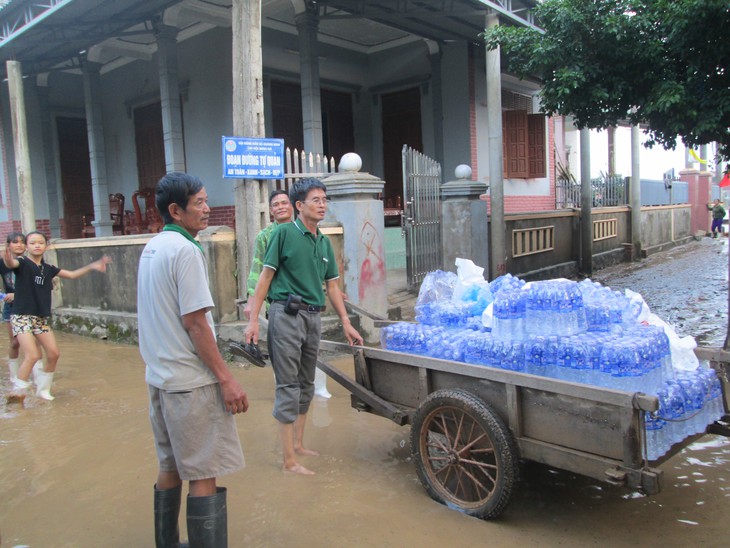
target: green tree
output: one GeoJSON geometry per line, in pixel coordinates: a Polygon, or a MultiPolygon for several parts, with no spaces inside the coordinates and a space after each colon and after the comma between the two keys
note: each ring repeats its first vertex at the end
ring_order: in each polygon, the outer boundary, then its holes
{"type": "Polygon", "coordinates": [[[666,148],[675,148],[677,136],[689,147],[718,142],[720,156],[730,160],[730,2],[726,0],[543,0],[535,9],[536,20],[544,33],[529,28],[501,26],[486,31],[483,35],[488,48],[502,47],[506,69],[521,77],[536,76],[542,80],[541,100],[543,111],[548,114],[573,115],[578,127],[603,128],[614,126],[621,120],[648,127],[649,146],[659,143],[666,148]]]}

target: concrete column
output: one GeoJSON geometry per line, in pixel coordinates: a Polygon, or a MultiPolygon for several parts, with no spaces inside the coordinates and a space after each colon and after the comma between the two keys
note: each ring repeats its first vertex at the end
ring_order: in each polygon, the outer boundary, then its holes
{"type": "Polygon", "coordinates": [[[615,137],[616,127],[612,126],[607,128],[608,154],[608,175],[611,176],[615,175],[615,160],[616,156],[615,151],[615,137]]]}
{"type": "Polygon", "coordinates": [[[302,97],[303,139],[304,149],[307,153],[322,154],[324,150],[323,143],[318,47],[317,39],[318,19],[317,8],[308,3],[305,11],[296,15],[295,20],[299,36],[301,93],[302,97]]]}
{"type": "Polygon", "coordinates": [[[641,215],[641,194],[640,171],[640,157],[641,139],[639,126],[632,126],[631,131],[631,164],[632,168],[631,177],[630,195],[631,217],[631,228],[633,251],[632,256],[634,260],[640,260],[642,244],[641,231],[642,222],[641,215]]]}
{"type": "Polygon", "coordinates": [[[587,276],[591,276],[593,272],[593,266],[592,245],[593,239],[592,210],[592,192],[590,162],[590,131],[588,128],[580,129],[580,153],[581,175],[581,215],[580,219],[581,229],[581,252],[579,269],[581,273],[587,276]]]}
{"type": "Polygon", "coordinates": [[[89,151],[92,182],[92,192],[95,219],[92,223],[97,236],[113,236],[113,223],[110,217],[105,147],[101,98],[100,63],[85,61],[82,66],[89,151]]]}
{"type": "Polygon", "coordinates": [[[442,56],[439,46],[429,40],[429,57],[431,69],[431,84],[433,119],[435,160],[441,165],[444,165],[445,158],[444,154],[443,93],[442,64],[442,56]]]}
{"type": "Polygon", "coordinates": [[[158,51],[158,65],[160,85],[161,108],[166,168],[166,172],[177,171],[185,171],[185,165],[182,116],[178,77],[177,38],[178,28],[160,24],[155,27],[155,34],[158,51]]]}
{"type": "MultiPolygon", "coordinates": [[[[490,241],[491,262],[489,270],[491,280],[506,273],[507,252],[506,247],[506,236],[504,210],[502,119],[501,96],[501,73],[500,48],[486,51],[486,83],[488,134],[489,164],[489,183],[491,190],[491,208],[490,241]]],[[[487,15],[487,28],[493,28],[499,24],[498,17],[494,11],[487,15]]]]}
{"type": "Polygon", "coordinates": [[[442,238],[443,269],[452,272],[456,272],[455,261],[458,257],[472,260],[476,265],[484,267],[488,264],[488,242],[483,235],[487,224],[487,210],[480,197],[487,192],[486,184],[471,180],[472,171],[469,165],[459,165],[455,170],[455,180],[449,181],[441,186],[442,238]]]}
{"type": "MultiPolygon", "coordinates": [[[[338,173],[328,177],[323,181],[327,187],[327,194],[331,201],[325,221],[339,223],[343,228],[344,244],[344,270],[339,273],[343,278],[345,291],[350,301],[381,317],[387,317],[388,307],[384,242],[384,219],[383,202],[376,196],[383,191],[385,181],[367,173],[359,173],[362,163],[359,156],[353,153],[348,153],[342,157],[338,173]]],[[[379,330],[375,328],[371,319],[361,316],[361,333],[367,342],[378,342],[379,330]]]]}
{"type": "Polygon", "coordinates": [[[36,229],[36,221],[33,195],[31,167],[29,151],[22,70],[22,63],[15,61],[6,61],[8,80],[10,111],[13,133],[13,143],[15,154],[16,176],[17,180],[22,232],[27,233],[36,229]]]}
{"type": "Polygon", "coordinates": [[[42,135],[42,144],[44,160],[46,185],[46,191],[48,202],[50,234],[52,238],[60,238],[61,232],[59,214],[58,183],[56,176],[56,166],[53,151],[53,141],[54,125],[51,118],[48,99],[48,88],[44,81],[44,85],[37,86],[38,95],[40,107],[40,119],[42,135]]]}

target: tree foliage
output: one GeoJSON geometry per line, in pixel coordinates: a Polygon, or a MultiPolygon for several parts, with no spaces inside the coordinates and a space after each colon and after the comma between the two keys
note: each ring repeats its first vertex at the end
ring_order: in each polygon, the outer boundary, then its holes
{"type": "Polygon", "coordinates": [[[620,121],[646,125],[649,138],[648,147],[657,143],[667,148],[675,148],[677,136],[689,147],[715,142],[719,143],[719,154],[730,160],[730,2],[726,0],[545,0],[536,6],[535,16],[544,33],[529,28],[500,26],[487,30],[483,35],[488,48],[502,47],[506,69],[521,77],[536,76],[542,80],[541,100],[543,111],[548,114],[572,115],[578,127],[603,128],[614,126],[620,121]]]}

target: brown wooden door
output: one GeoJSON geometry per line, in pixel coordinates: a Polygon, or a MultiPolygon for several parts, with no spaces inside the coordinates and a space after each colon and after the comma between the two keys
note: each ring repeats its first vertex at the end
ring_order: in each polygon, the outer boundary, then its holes
{"type": "Polygon", "coordinates": [[[394,93],[382,95],[383,162],[385,182],[384,193],[386,207],[395,207],[398,198],[403,205],[402,149],[404,144],[423,153],[421,126],[420,91],[416,88],[394,93]]]}
{"type": "MultiPolygon", "coordinates": [[[[323,150],[324,155],[328,157],[334,157],[336,162],[347,152],[354,152],[354,126],[351,94],[323,89],[320,93],[321,99],[323,150]]],[[[301,89],[299,85],[284,82],[272,81],[271,85],[273,137],[284,139],[285,147],[302,151],[303,143],[303,131],[301,89]]]]}
{"type": "Polygon", "coordinates": [[[64,234],[66,238],[80,238],[83,225],[82,217],[87,215],[90,220],[94,212],[87,128],[85,120],[76,118],[57,118],[57,130],[59,143],[60,165],[63,201],[64,207],[64,234]]]}
{"type": "Polygon", "coordinates": [[[158,181],[166,172],[166,167],[161,109],[161,104],[159,102],[135,109],[134,114],[136,150],[139,188],[155,188],[158,181]]]}
{"type": "Polygon", "coordinates": [[[272,81],[271,86],[272,112],[272,122],[273,138],[284,139],[284,146],[292,150],[296,149],[301,153],[303,146],[303,127],[301,93],[299,85],[284,82],[272,81]]]}

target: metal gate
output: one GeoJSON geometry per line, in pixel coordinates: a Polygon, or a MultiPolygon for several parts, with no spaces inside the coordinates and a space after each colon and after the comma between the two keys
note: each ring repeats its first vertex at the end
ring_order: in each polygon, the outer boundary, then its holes
{"type": "Polygon", "coordinates": [[[442,268],[441,217],[440,195],[441,167],[438,162],[405,145],[402,150],[404,209],[402,216],[402,230],[405,237],[406,251],[406,271],[408,288],[412,289],[422,282],[427,273],[442,268]]]}

